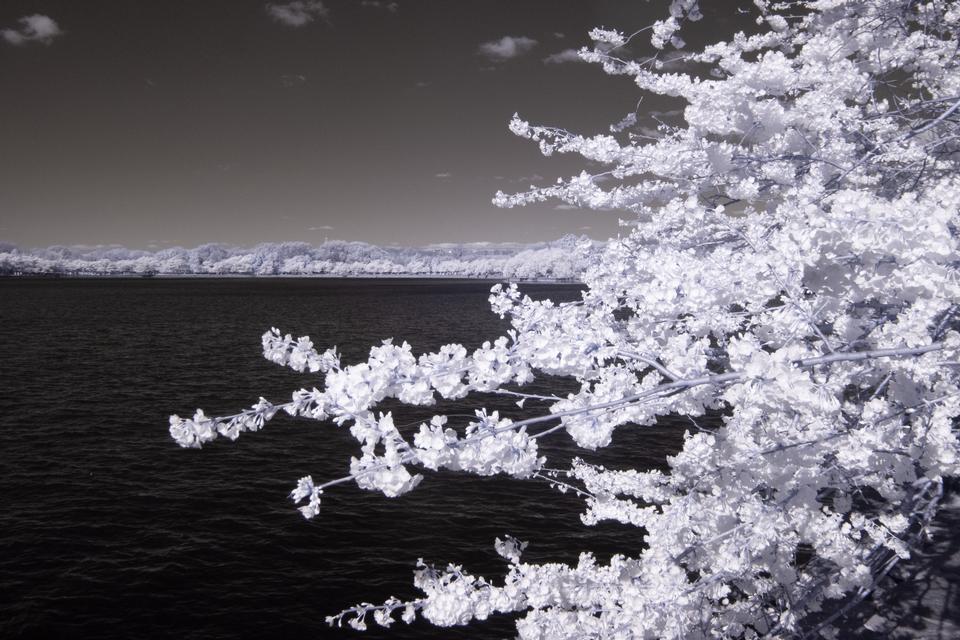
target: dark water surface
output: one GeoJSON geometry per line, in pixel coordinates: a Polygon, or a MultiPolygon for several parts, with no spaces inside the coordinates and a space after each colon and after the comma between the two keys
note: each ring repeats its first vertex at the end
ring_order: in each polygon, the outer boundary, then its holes
{"type": "MultiPolygon", "coordinates": [[[[199,279],[63,280],[3,279],[0,290],[0,636],[83,638],[491,638],[514,637],[512,622],[508,617],[464,628],[436,629],[422,622],[361,633],[327,628],[323,617],[359,602],[418,596],[410,581],[417,558],[439,564],[455,562],[474,573],[496,578],[506,567],[493,550],[494,537],[507,533],[532,542],[525,556],[530,561],[575,561],[581,551],[592,550],[603,560],[616,551],[640,550],[640,530],[611,524],[587,528],[580,523],[581,501],[539,483],[431,473],[416,491],[393,500],[346,485],[327,492],[319,518],[305,522],[286,498],[299,476],[310,474],[319,481],[342,476],[359,447],[345,429],[279,414],[262,432],[215,442],[200,451],[179,449],[167,434],[167,415],[203,408],[211,415],[230,414],[263,396],[281,403],[299,386],[319,386],[320,380],[269,364],[260,354],[260,335],[272,325],[295,335],[310,335],[319,349],[338,344],[348,364],[362,358],[381,338],[407,339],[418,353],[454,341],[472,348],[503,333],[506,327],[487,307],[488,282],[285,279],[199,279]]],[[[622,430],[601,457],[609,467],[657,467],[679,447],[683,426],[622,430]]],[[[445,410],[466,415],[484,404],[520,417],[526,413],[503,399],[471,398],[445,410]]],[[[525,285],[532,297],[570,300],[580,296],[576,285],[525,285]]],[[[411,431],[436,408],[398,408],[395,422],[411,431]]],[[[542,448],[555,462],[569,459],[575,448],[560,433],[542,448]]],[[[563,392],[572,388],[568,381],[547,379],[534,388],[563,392]]]]}

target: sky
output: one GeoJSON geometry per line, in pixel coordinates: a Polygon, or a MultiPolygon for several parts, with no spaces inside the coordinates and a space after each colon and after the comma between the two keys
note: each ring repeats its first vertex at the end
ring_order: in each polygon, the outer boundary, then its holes
{"type": "MultiPolygon", "coordinates": [[[[542,158],[534,144],[511,135],[506,126],[515,111],[531,123],[561,126],[585,134],[599,133],[637,107],[641,94],[629,78],[605,76],[599,68],[571,60],[570,50],[588,44],[587,31],[597,25],[633,32],[665,13],[667,0],[276,0],[4,0],[0,5],[0,239],[25,248],[58,244],[118,244],[134,248],[292,241],[323,242],[325,238],[408,245],[448,242],[536,242],[574,233],[601,239],[617,234],[619,213],[576,210],[551,203],[506,211],[490,203],[497,189],[512,192],[577,173],[586,166],[574,157],[542,158]]],[[[719,0],[697,28],[702,37],[728,22],[745,1],[719,0]]],[[[670,107],[647,98],[640,112],[670,107]]]]}

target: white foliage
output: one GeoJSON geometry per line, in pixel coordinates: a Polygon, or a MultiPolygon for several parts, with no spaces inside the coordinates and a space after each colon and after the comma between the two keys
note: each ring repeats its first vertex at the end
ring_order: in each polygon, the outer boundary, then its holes
{"type": "Polygon", "coordinates": [[[85,275],[152,274],[259,275],[318,275],[342,277],[363,276],[441,276],[519,279],[578,279],[595,252],[594,243],[585,238],[568,235],[555,241],[530,244],[496,243],[439,244],[422,247],[380,247],[360,242],[326,241],[317,247],[304,242],[265,243],[248,248],[209,244],[190,249],[175,247],[154,252],[128,249],[117,246],[54,246],[43,249],[21,250],[7,243],[0,243],[0,274],[68,274],[85,275]]]}
{"type": "MultiPolygon", "coordinates": [[[[582,207],[619,209],[634,213],[631,232],[608,243],[583,275],[587,289],[577,304],[530,300],[514,286],[494,286],[490,299],[494,312],[511,319],[512,331],[470,353],[458,344],[416,358],[405,343],[374,346],[367,361],[342,368],[335,351],[317,352],[309,340],[267,332],[263,354],[274,362],[324,375],[323,388],[297,391],[286,405],[259,404],[233,417],[171,419],[171,434],[185,447],[259,428],[276,410],[346,424],[362,447],[347,479],[392,497],[413,489],[422,479],[410,469],[446,469],[540,479],[585,499],[584,525],[610,519],[643,528],[643,544],[601,564],[585,549],[575,565],[525,563],[518,540],[496,541],[496,549],[508,562],[507,574],[496,584],[452,564],[441,570],[421,564],[414,579],[422,598],[355,607],[327,620],[362,627],[369,613],[381,626],[420,615],[438,625],[466,624],[498,612],[523,612],[516,625],[521,638],[706,638],[793,637],[819,630],[831,634],[827,610],[866,594],[892,561],[905,557],[935,509],[943,477],[960,473],[958,348],[960,189],[960,74],[957,63],[959,11],[954,1],[812,0],[795,3],[757,2],[759,33],[741,34],[685,56],[710,71],[701,75],[658,72],[655,59],[625,61],[622,49],[633,38],[611,30],[593,30],[597,46],[582,56],[612,74],[629,74],[643,91],[684,101],[684,126],[660,128],[656,139],[634,135],[642,116],[594,137],[533,125],[515,116],[509,129],[538,144],[544,154],[574,153],[603,168],[518,194],[497,194],[496,203],[508,207],[555,198],[582,207]],[[707,426],[685,436],[683,449],[667,460],[670,470],[608,469],[576,460],[568,471],[548,469],[536,441],[563,430],[585,449],[605,448],[618,428],[636,429],[678,414],[707,426]],[[374,416],[374,408],[387,397],[418,406],[475,392],[496,392],[548,405],[541,415],[520,420],[481,411],[467,423],[440,414],[411,434],[396,429],[390,414],[374,416]],[[542,374],[574,376],[581,388],[563,399],[531,395],[513,389],[542,374]]],[[[651,32],[655,48],[677,38],[684,21],[701,17],[694,0],[675,0],[651,32]]],[[[317,515],[320,487],[305,477],[292,495],[309,500],[304,515],[317,515]]]]}

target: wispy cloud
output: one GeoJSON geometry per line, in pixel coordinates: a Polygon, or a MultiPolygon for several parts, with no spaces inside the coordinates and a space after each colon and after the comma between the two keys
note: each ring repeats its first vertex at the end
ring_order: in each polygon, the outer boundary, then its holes
{"type": "Polygon", "coordinates": [[[18,21],[19,27],[0,30],[0,37],[9,44],[19,46],[34,42],[38,42],[48,45],[56,38],[64,34],[55,20],[47,16],[38,14],[21,17],[18,21]]]}
{"type": "Polygon", "coordinates": [[[544,64],[556,64],[575,63],[584,62],[580,57],[577,49],[569,48],[550,55],[543,59],[544,64]]]}
{"type": "Polygon", "coordinates": [[[451,172],[439,172],[441,173],[436,173],[434,177],[438,178],[439,179],[448,179],[453,176],[451,172]]]}
{"type": "Polygon", "coordinates": [[[532,187],[534,183],[542,182],[546,178],[538,173],[533,174],[528,176],[521,176],[510,180],[511,182],[521,184],[519,183],[524,183],[528,184],[532,187]]]}
{"type": "Polygon", "coordinates": [[[522,36],[505,36],[501,39],[482,43],[478,49],[478,53],[483,56],[494,62],[503,62],[523,55],[527,53],[537,46],[538,41],[528,37],[522,36]]]}
{"type": "Polygon", "coordinates": [[[295,0],[287,3],[266,4],[266,11],[274,20],[286,26],[296,28],[303,27],[318,18],[326,18],[329,12],[325,5],[319,0],[295,0]]]}
{"type": "Polygon", "coordinates": [[[575,210],[580,209],[580,207],[566,203],[560,203],[553,208],[556,210],[575,210]]]}
{"type": "Polygon", "coordinates": [[[360,4],[361,7],[385,10],[395,14],[399,9],[399,5],[397,2],[377,0],[362,0],[360,4]]]}
{"type": "Polygon", "coordinates": [[[664,137],[664,134],[656,128],[648,126],[642,126],[637,128],[637,133],[642,136],[646,138],[651,139],[658,140],[664,137]]]}
{"type": "Polygon", "coordinates": [[[285,88],[290,88],[305,83],[307,80],[307,76],[300,74],[285,74],[280,76],[280,83],[285,88]]]}
{"type": "Polygon", "coordinates": [[[665,118],[671,118],[685,114],[683,109],[673,109],[664,111],[652,110],[648,112],[649,115],[658,119],[665,118]]]}
{"type": "Polygon", "coordinates": [[[328,225],[322,225],[318,226],[314,226],[308,227],[307,231],[324,231],[333,230],[335,227],[328,225]]]}

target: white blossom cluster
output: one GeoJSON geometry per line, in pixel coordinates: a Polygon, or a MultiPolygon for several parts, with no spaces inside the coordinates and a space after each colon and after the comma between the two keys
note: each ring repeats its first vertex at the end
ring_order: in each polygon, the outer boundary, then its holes
{"type": "MultiPolygon", "coordinates": [[[[493,287],[491,308],[513,322],[510,333],[471,352],[456,344],[416,357],[406,343],[375,346],[366,362],[343,367],[335,351],[318,352],[309,339],[266,333],[263,353],[274,362],[324,375],[322,388],[302,389],[283,406],[262,402],[236,416],[171,418],[171,434],[185,447],[259,428],[277,410],[348,426],[361,447],[347,477],[320,485],[304,477],[292,494],[307,518],[317,514],[323,489],[346,480],[393,497],[412,489],[433,469],[540,479],[584,498],[583,524],[612,520],[642,528],[643,544],[601,564],[585,549],[575,565],[524,563],[522,543],[508,538],[495,544],[509,566],[502,580],[492,581],[454,565],[441,569],[420,564],[415,579],[421,598],[354,607],[327,620],[365,629],[368,617],[383,626],[421,616],[438,625],[467,624],[495,613],[521,612],[516,629],[523,639],[831,637],[837,617],[864,596],[917,541],[937,506],[943,478],[960,473],[957,418],[960,413],[960,245],[960,71],[957,64],[960,2],[941,0],[756,0],[757,30],[685,55],[686,73],[658,70],[653,57],[635,63],[621,57],[632,36],[595,29],[596,48],[583,55],[612,74],[630,75],[644,92],[683,102],[683,126],[661,124],[656,139],[638,133],[643,117],[625,120],[603,135],[582,136],[513,119],[510,130],[539,144],[543,153],[575,153],[603,169],[495,200],[506,207],[555,198],[579,206],[634,212],[630,234],[609,242],[585,273],[582,300],[564,304],[530,300],[514,286],[493,287]],[[695,426],[665,470],[609,469],[577,460],[565,470],[549,469],[536,446],[540,438],[563,431],[588,450],[607,446],[617,428],[637,429],[680,414],[695,426]],[[440,414],[405,436],[376,406],[388,397],[421,406],[475,392],[497,392],[547,406],[541,416],[517,420],[480,410],[468,423],[440,414]],[[574,376],[581,389],[562,398],[521,393],[515,389],[544,374],[574,376]]],[[[674,0],[669,17],[650,28],[654,47],[678,46],[683,22],[701,17],[694,0],[674,0]]]]}

